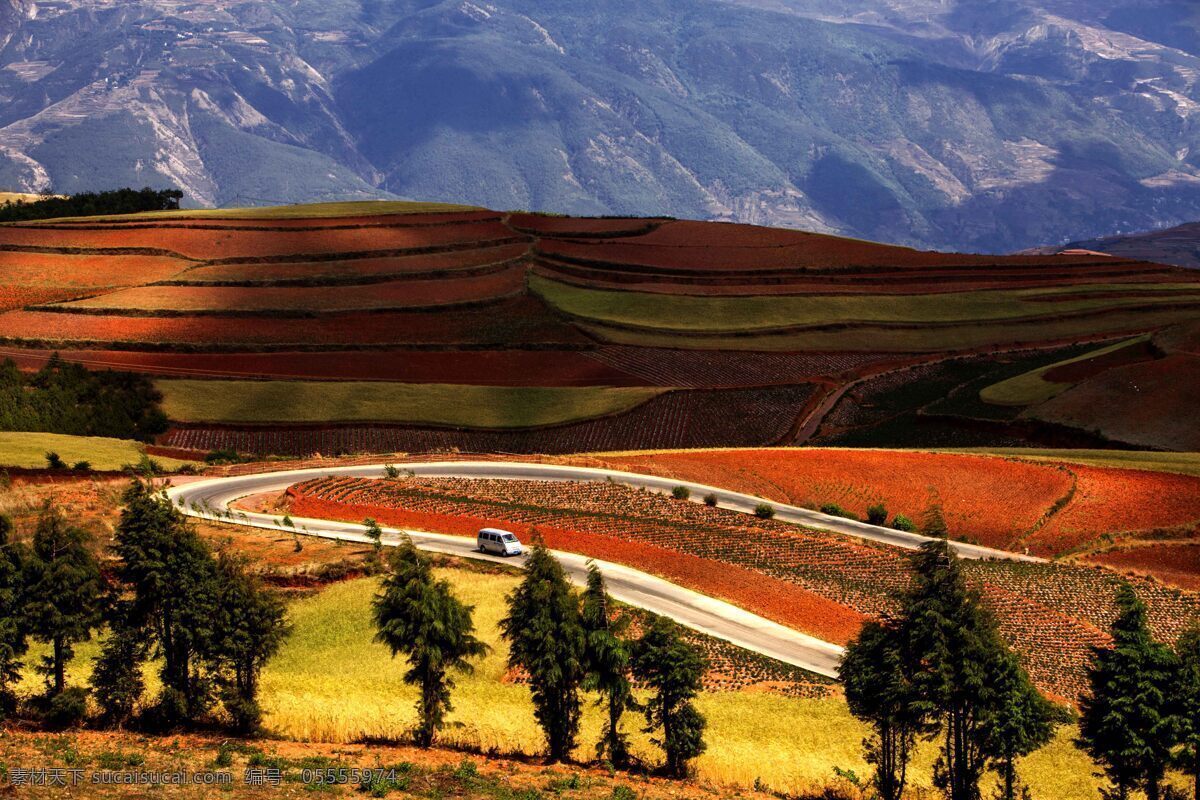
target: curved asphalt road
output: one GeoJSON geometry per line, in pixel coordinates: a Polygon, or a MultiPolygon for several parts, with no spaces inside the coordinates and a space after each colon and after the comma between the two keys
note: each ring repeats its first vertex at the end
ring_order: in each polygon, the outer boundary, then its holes
{"type": "MultiPolygon", "coordinates": [[[[659,578],[619,564],[599,561],[612,595],[620,601],[675,619],[680,624],[792,665],[829,677],[835,677],[843,648],[806,635],[726,603],[677,586],[659,578]]],[[[384,478],[384,465],[291,470],[203,480],[168,489],[168,494],[185,513],[195,517],[287,532],[279,516],[229,510],[231,502],[252,494],[281,492],[296,482],[330,476],[384,478]]],[[[564,481],[607,481],[668,493],[677,485],[687,486],[695,499],[715,493],[720,507],[750,514],[763,499],[701,484],[611,470],[530,463],[500,462],[432,462],[395,465],[419,476],[564,481]]],[[[774,504],[776,519],[910,549],[919,548],[925,537],[829,516],[793,506],[774,504]]],[[[476,552],[474,540],[457,536],[405,531],[421,549],[478,559],[500,561],[504,560],[476,552]]],[[[293,518],[294,529],[303,534],[368,543],[363,525],[324,520],[293,518]]],[[[1037,561],[1037,559],[961,543],[951,543],[962,557],[1037,561]]],[[[583,583],[588,558],[573,553],[555,552],[574,581],[583,583]]],[[[403,532],[385,528],[385,544],[394,544],[403,532]]],[[[509,560],[521,564],[522,557],[509,560]]]]}

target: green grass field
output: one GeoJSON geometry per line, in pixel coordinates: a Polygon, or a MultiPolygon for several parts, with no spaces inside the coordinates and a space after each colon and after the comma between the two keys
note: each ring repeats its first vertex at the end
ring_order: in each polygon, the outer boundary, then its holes
{"type": "Polygon", "coordinates": [[[1068,340],[1107,334],[1135,333],[1196,319],[1197,310],[1189,308],[1169,309],[1127,310],[1082,317],[997,324],[968,324],[918,328],[898,328],[879,325],[850,325],[841,329],[790,333],[706,336],[668,331],[635,330],[585,323],[580,326],[595,338],[612,343],[635,346],[711,350],[735,350],[764,352],[807,351],[827,352],[858,351],[889,353],[923,353],[1068,340]]]}
{"type": "Polygon", "coordinates": [[[1064,392],[1074,384],[1057,382],[1046,380],[1044,376],[1048,372],[1059,367],[1102,356],[1149,340],[1151,335],[1147,334],[1100,348],[1082,355],[1024,373],[984,388],[980,392],[980,399],[993,405],[1010,406],[1032,406],[1053,398],[1064,392]]]}
{"type": "MultiPolygon", "coordinates": [[[[124,215],[110,215],[87,217],[87,221],[105,221],[208,218],[213,219],[280,219],[335,218],[359,216],[450,212],[478,210],[478,207],[445,203],[402,201],[348,201],[342,202],[255,207],[202,209],[183,209],[176,211],[158,211],[124,215]]],[[[85,219],[78,217],[38,221],[49,222],[85,219]]]]}
{"type": "MultiPolygon", "coordinates": [[[[68,465],[87,460],[93,470],[119,470],[125,465],[138,463],[144,454],[144,446],[135,441],[96,437],[85,437],[46,433],[0,432],[0,466],[23,468],[46,468],[45,454],[49,451],[56,452],[68,465]]],[[[154,457],[166,469],[175,469],[187,462],[166,458],[154,457]]]]}
{"type": "Polygon", "coordinates": [[[883,295],[861,294],[826,296],[806,295],[738,297],[703,297],[580,288],[530,274],[529,287],[551,305],[572,316],[605,324],[674,331],[723,333],[775,330],[795,326],[847,323],[922,324],[971,323],[1051,316],[1066,313],[1180,302],[1185,298],[1200,305],[1200,295],[1194,295],[1197,284],[1163,285],[1181,290],[1172,294],[1137,297],[1080,298],[1051,303],[1031,301],[1032,297],[1056,294],[1073,294],[1084,289],[1096,292],[1131,288],[1127,286],[1058,287],[1054,289],[1026,289],[911,295],[883,295]]]}
{"type": "Polygon", "coordinates": [[[163,409],[172,420],[185,422],[270,423],[387,422],[506,429],[548,425],[593,418],[626,411],[664,392],[659,388],[580,388],[502,387],[372,382],[236,381],[157,380],[156,384],[164,396],[163,409]]]}

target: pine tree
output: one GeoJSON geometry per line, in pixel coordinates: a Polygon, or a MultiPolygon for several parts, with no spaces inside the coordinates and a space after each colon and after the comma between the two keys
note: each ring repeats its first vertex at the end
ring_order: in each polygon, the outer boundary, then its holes
{"type": "Polygon", "coordinates": [[[691,702],[700,690],[707,663],[703,653],[683,640],[675,623],[667,618],[657,617],[634,646],[632,662],[634,674],[653,694],[643,708],[648,725],[646,732],[662,729],[662,737],[650,740],[663,749],[666,755],[666,772],[674,778],[687,777],[690,761],[706,750],[703,736],[707,721],[691,702]]]}
{"type": "Polygon", "coordinates": [[[614,767],[623,768],[629,764],[628,740],[621,728],[621,718],[633,702],[630,678],[630,649],[623,635],[628,626],[626,618],[612,619],[611,604],[601,572],[595,563],[589,563],[587,586],[581,600],[581,620],[586,636],[585,660],[587,673],[584,685],[587,689],[597,691],[602,695],[599,704],[605,706],[607,714],[601,738],[596,747],[598,758],[607,759],[614,767]]]}
{"type": "Polygon", "coordinates": [[[1172,694],[1179,700],[1179,716],[1182,750],[1178,758],[1178,764],[1193,779],[1193,795],[1200,800],[1200,622],[1193,622],[1177,641],[1176,654],[1179,666],[1175,688],[1172,694]]]}
{"type": "Polygon", "coordinates": [[[91,680],[93,695],[103,711],[103,716],[108,723],[121,726],[132,718],[145,689],[142,670],[150,650],[145,631],[138,629],[128,629],[127,624],[130,617],[126,601],[121,601],[110,615],[109,634],[100,655],[94,664],[91,680]]]}
{"type": "Polygon", "coordinates": [[[991,697],[995,699],[988,709],[984,723],[985,733],[985,748],[992,767],[1000,777],[998,800],[1018,800],[1023,794],[1016,768],[1017,759],[1045,746],[1051,740],[1059,715],[1053,705],[1038,692],[1014,653],[1006,652],[994,665],[993,673],[989,680],[991,697]]]}
{"type": "Polygon", "coordinates": [[[245,558],[221,553],[217,561],[216,618],[211,651],[207,653],[223,686],[224,705],[233,719],[235,728],[242,733],[255,733],[259,727],[261,715],[257,699],[259,674],[269,658],[277,652],[288,632],[284,605],[277,593],[264,587],[259,580],[248,571],[245,558]]]}
{"type": "Polygon", "coordinates": [[[374,558],[378,558],[382,549],[382,538],[383,532],[381,527],[375,519],[369,517],[364,519],[363,524],[366,533],[372,543],[374,558]]]}
{"type": "Polygon", "coordinates": [[[53,698],[66,690],[65,667],[74,654],[73,645],[89,640],[101,621],[102,605],[102,586],[99,565],[89,547],[89,537],[85,531],[68,523],[62,515],[47,505],[41,513],[24,568],[24,592],[30,633],[39,640],[51,644],[52,650],[43,667],[49,682],[49,697],[53,698]]]}
{"type": "Polygon", "coordinates": [[[977,590],[968,587],[955,554],[943,539],[925,543],[916,555],[914,584],[903,601],[902,626],[907,663],[912,666],[912,679],[919,698],[917,709],[940,720],[944,739],[942,751],[935,766],[934,781],[950,800],[978,800],[980,780],[987,760],[985,719],[997,700],[988,679],[1006,651],[997,633],[995,622],[983,606],[977,590]]]}
{"type": "Polygon", "coordinates": [[[490,648],[474,636],[473,608],[462,603],[455,595],[448,581],[435,579],[430,558],[418,550],[406,535],[390,557],[390,574],[383,580],[380,591],[373,600],[373,616],[378,631],[375,639],[391,648],[393,657],[403,654],[410,666],[403,679],[420,690],[417,705],[418,722],[414,737],[420,747],[431,747],[448,711],[452,711],[451,692],[455,684],[451,676],[453,672],[468,673],[474,668],[469,660],[485,655],[490,648]]]}
{"type": "Polygon", "coordinates": [[[155,493],[149,485],[135,480],[124,495],[125,505],[116,532],[116,551],[120,559],[119,576],[133,594],[124,628],[144,631],[161,656],[162,693],[158,703],[159,723],[169,726],[201,714],[211,702],[210,684],[205,673],[206,655],[211,649],[217,612],[217,568],[211,550],[163,494],[155,493]]]}
{"type": "Polygon", "coordinates": [[[20,660],[27,650],[27,622],[24,606],[22,574],[27,557],[24,547],[12,539],[12,524],[8,517],[0,515],[0,720],[15,708],[15,696],[13,688],[20,679],[22,664],[20,660]]]}
{"type": "Polygon", "coordinates": [[[1112,647],[1095,648],[1089,674],[1090,694],[1081,702],[1080,744],[1104,769],[1113,786],[1112,797],[1125,800],[1133,790],[1141,788],[1149,800],[1159,800],[1162,780],[1177,736],[1178,719],[1172,691],[1176,670],[1174,654],[1168,647],[1154,640],[1148,626],[1146,608],[1129,584],[1122,584],[1117,594],[1118,615],[1112,627],[1112,647]]]}
{"type": "Polygon", "coordinates": [[[910,676],[902,630],[896,621],[869,621],[847,648],[840,670],[850,711],[855,717],[872,726],[874,736],[864,742],[866,760],[875,766],[874,785],[882,800],[899,800],[904,794],[908,766],[918,734],[931,732],[928,710],[921,705],[910,676]]]}
{"type": "Polygon", "coordinates": [[[581,709],[580,688],[585,672],[585,635],[580,619],[578,596],[570,586],[562,566],[551,555],[540,538],[535,538],[522,582],[508,598],[509,613],[501,622],[501,630],[510,647],[509,667],[528,672],[536,718],[546,736],[551,761],[566,761],[574,749],[579,730],[581,709]]]}

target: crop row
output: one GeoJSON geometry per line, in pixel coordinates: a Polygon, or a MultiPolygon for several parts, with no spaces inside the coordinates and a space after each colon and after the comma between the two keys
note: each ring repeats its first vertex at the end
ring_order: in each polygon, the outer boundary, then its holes
{"type": "Polygon", "coordinates": [[[728,446],[764,446],[777,443],[787,435],[797,415],[811,395],[813,387],[801,385],[749,389],[670,391],[617,416],[546,428],[516,431],[446,430],[404,426],[334,426],[302,429],[274,427],[250,429],[234,429],[212,426],[178,427],[166,433],[164,445],[205,451],[229,448],[246,453],[305,456],[315,453],[420,452],[455,449],[472,452],[533,453],[553,454],[645,448],[674,448],[728,446]]]}
{"type": "Polygon", "coordinates": [[[134,287],[62,305],[59,310],[118,313],[132,311],[175,316],[188,313],[226,315],[254,312],[332,313],[362,310],[434,307],[495,299],[520,293],[524,287],[524,266],[514,266],[487,274],[464,277],[451,276],[432,279],[404,279],[375,284],[327,287],[244,287],[159,285],[134,287]]]}
{"type": "Polygon", "coordinates": [[[388,251],[477,242],[499,242],[515,238],[509,229],[498,221],[422,227],[404,226],[383,226],[280,231],[223,229],[213,230],[186,228],[126,228],[107,226],[102,228],[82,229],[67,226],[38,228],[6,226],[0,229],[0,246],[85,249],[134,248],[173,253],[199,260],[333,253],[388,251]]]}
{"type": "Polygon", "coordinates": [[[163,256],[128,256],[72,255],[12,251],[0,251],[0,285],[50,289],[82,289],[126,286],[163,280],[175,275],[188,267],[189,262],[163,256]]]}
{"type": "Polygon", "coordinates": [[[800,383],[824,376],[835,376],[855,372],[865,367],[886,361],[889,357],[883,354],[841,353],[759,353],[606,346],[588,354],[594,359],[640,378],[649,385],[686,387],[692,388],[749,386],[777,383],[800,383]]]}
{"type": "Polygon", "coordinates": [[[468,347],[544,347],[553,345],[575,347],[591,344],[580,332],[551,316],[537,300],[522,296],[480,309],[349,314],[308,319],[268,317],[240,318],[235,323],[206,316],[150,317],[56,313],[44,311],[17,311],[0,315],[0,341],[29,346],[154,349],[159,350],[264,350],[347,349],[401,345],[438,345],[468,347]]]}
{"type": "Polygon", "coordinates": [[[312,285],[363,282],[374,282],[384,277],[445,271],[456,272],[512,260],[522,255],[527,249],[524,243],[476,249],[414,255],[340,260],[252,263],[234,263],[197,267],[176,278],[172,283],[205,284],[276,284],[312,285]]]}

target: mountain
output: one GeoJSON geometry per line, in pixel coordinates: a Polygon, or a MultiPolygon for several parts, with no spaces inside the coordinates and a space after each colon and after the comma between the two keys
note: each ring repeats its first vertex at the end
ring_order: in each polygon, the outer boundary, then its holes
{"type": "Polygon", "coordinates": [[[1083,250],[1106,253],[1115,256],[1191,268],[1200,268],[1200,222],[1193,222],[1163,230],[1074,242],[1063,248],[1040,248],[1033,252],[1047,254],[1060,251],[1083,250]]]}
{"type": "Polygon", "coordinates": [[[66,192],[131,184],[179,185],[194,206],[402,196],[577,214],[659,214],[783,225],[942,249],[1001,251],[1176,224],[1200,216],[1200,15],[1194,3],[1163,0],[608,0],[253,0],[0,0],[0,185],[12,190],[66,192]]]}

